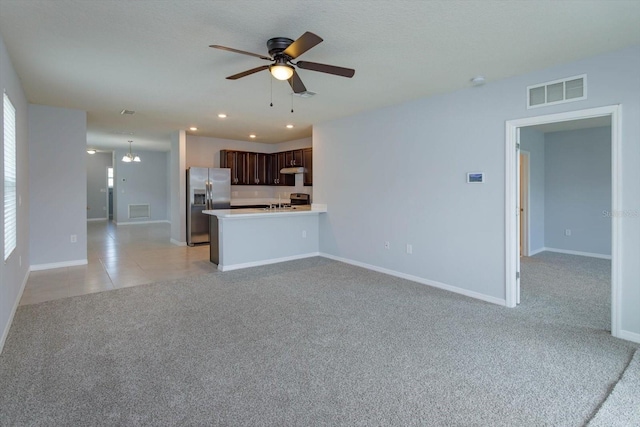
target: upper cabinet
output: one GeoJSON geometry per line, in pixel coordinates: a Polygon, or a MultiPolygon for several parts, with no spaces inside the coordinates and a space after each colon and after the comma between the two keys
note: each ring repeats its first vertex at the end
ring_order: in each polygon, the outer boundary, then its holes
{"type": "Polygon", "coordinates": [[[247,181],[244,184],[253,185],[267,185],[271,184],[272,167],[271,162],[272,157],[270,154],[246,152],[247,181]]]}
{"type": "Polygon", "coordinates": [[[306,170],[303,177],[305,186],[312,186],[312,179],[313,175],[312,173],[313,167],[313,163],[312,148],[306,148],[302,150],[302,165],[306,170]]]}
{"type": "Polygon", "coordinates": [[[220,155],[220,167],[225,168],[231,168],[231,184],[234,185],[245,184],[248,180],[246,175],[247,169],[245,166],[247,153],[238,151],[221,150],[220,155]]]}
{"type": "Polygon", "coordinates": [[[274,185],[285,186],[295,186],[295,175],[287,174],[281,174],[280,171],[283,168],[289,167],[289,164],[287,160],[287,153],[285,152],[273,153],[273,163],[274,167],[273,171],[273,175],[275,179],[274,185]]]}
{"type": "Polygon", "coordinates": [[[286,157],[287,167],[291,167],[302,166],[303,156],[303,152],[302,148],[297,150],[293,150],[285,152],[286,157]]]}
{"type": "Polygon", "coordinates": [[[304,186],[312,186],[312,148],[305,148],[270,154],[229,150],[220,150],[220,168],[231,168],[231,185],[264,185],[295,186],[295,174],[281,174],[280,169],[291,167],[304,167],[308,170],[304,173],[304,186]]]}

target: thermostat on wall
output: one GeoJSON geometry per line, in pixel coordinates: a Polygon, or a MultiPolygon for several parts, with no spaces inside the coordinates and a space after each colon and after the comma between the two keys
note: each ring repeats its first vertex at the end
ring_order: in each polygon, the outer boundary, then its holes
{"type": "Polygon", "coordinates": [[[471,173],[467,173],[467,183],[484,183],[485,181],[485,176],[483,172],[469,172],[471,173]]]}

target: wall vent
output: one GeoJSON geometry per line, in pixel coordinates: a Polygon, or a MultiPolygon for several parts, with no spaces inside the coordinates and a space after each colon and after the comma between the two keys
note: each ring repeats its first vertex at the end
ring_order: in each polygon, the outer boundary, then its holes
{"type": "Polygon", "coordinates": [[[527,87],[527,109],[581,100],[587,99],[587,76],[584,74],[530,86],[527,87]]]}
{"type": "Polygon", "coordinates": [[[128,204],[129,214],[129,219],[137,219],[150,218],[150,208],[149,204],[128,204]]]}

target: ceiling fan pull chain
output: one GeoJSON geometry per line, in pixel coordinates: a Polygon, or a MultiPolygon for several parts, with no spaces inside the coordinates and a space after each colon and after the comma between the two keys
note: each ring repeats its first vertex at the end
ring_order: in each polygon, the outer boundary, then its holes
{"type": "Polygon", "coordinates": [[[291,113],[294,113],[293,104],[293,95],[294,95],[292,92],[291,97],[291,113]]]}
{"type": "Polygon", "coordinates": [[[270,75],[269,77],[270,85],[270,107],[273,107],[273,80],[270,75]]]}

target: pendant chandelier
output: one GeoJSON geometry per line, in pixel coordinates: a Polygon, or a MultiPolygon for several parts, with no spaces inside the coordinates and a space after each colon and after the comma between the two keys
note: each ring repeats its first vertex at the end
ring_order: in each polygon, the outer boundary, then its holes
{"type": "Polygon", "coordinates": [[[132,147],[131,149],[132,140],[128,140],[130,146],[129,151],[129,152],[123,156],[122,161],[125,162],[141,162],[141,160],[139,156],[135,154],[132,154],[132,147]]]}

